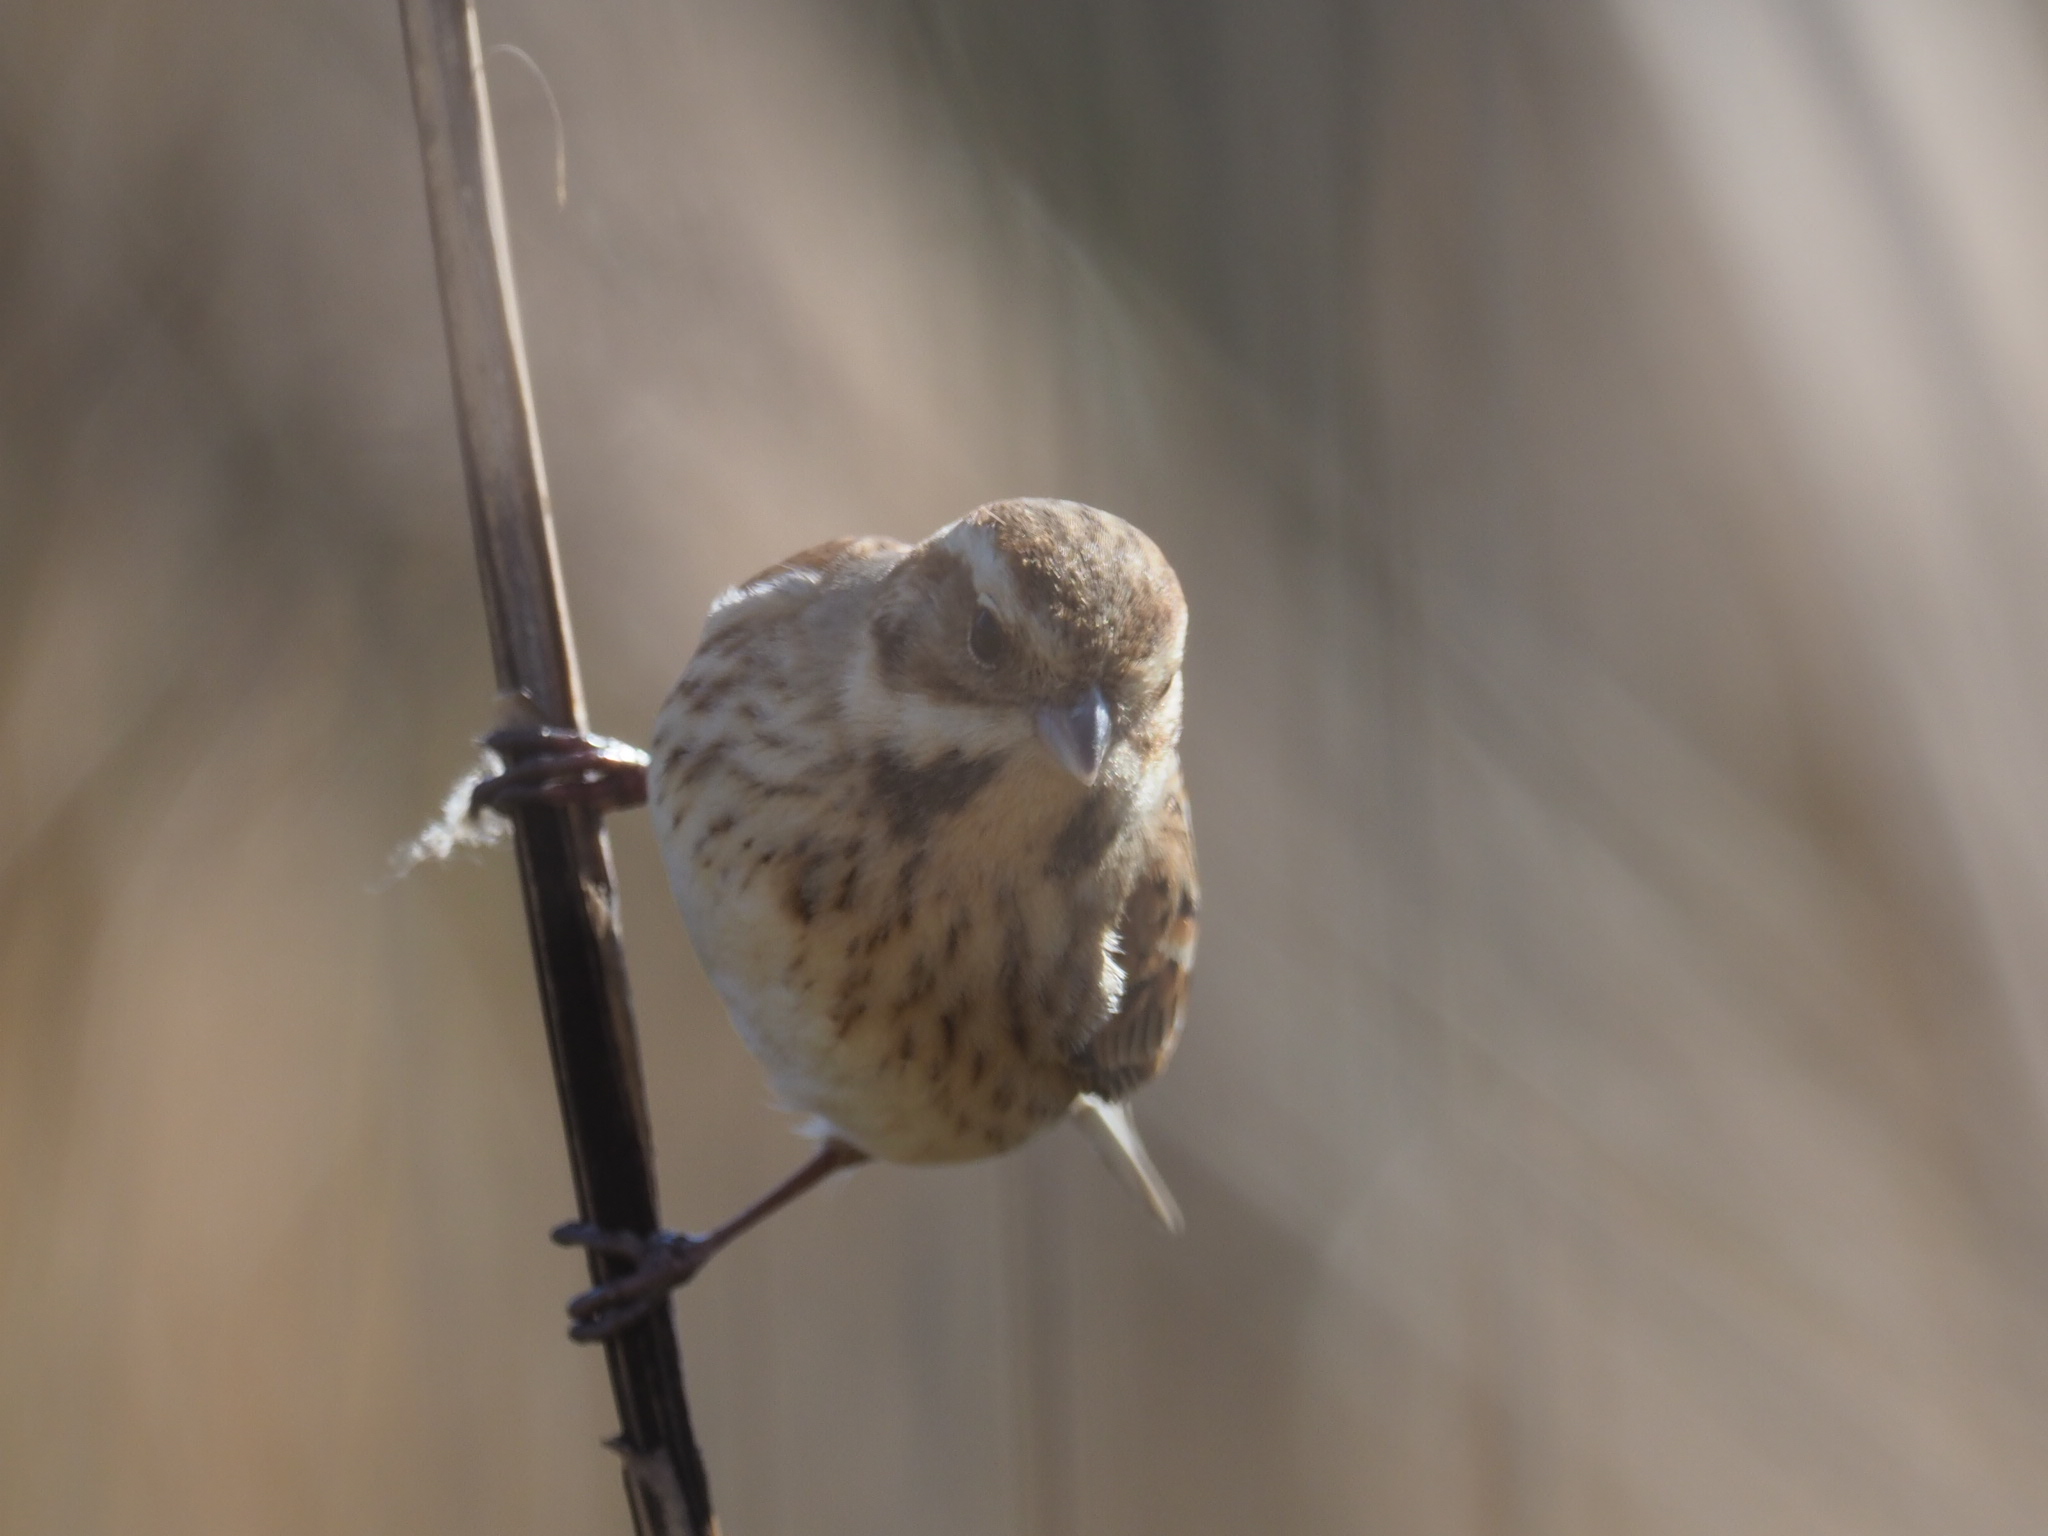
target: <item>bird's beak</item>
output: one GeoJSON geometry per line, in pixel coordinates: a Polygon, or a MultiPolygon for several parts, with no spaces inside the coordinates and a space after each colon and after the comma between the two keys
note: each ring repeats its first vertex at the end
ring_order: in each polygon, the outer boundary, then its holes
{"type": "Polygon", "coordinates": [[[1099,687],[1091,685],[1069,705],[1043,707],[1036,716],[1039,735],[1060,763],[1085,785],[1092,785],[1098,777],[1111,740],[1111,710],[1099,687]]]}

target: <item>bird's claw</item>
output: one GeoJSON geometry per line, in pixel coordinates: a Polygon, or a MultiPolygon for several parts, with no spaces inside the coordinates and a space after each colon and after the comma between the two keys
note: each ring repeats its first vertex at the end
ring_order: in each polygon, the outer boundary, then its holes
{"type": "Polygon", "coordinates": [[[555,1227],[550,1236],[557,1245],[576,1247],[635,1266],[630,1272],[578,1294],[566,1306],[572,1320],[569,1337],[581,1343],[606,1340],[647,1315],[663,1302],[669,1292],[695,1277],[717,1246],[702,1238],[669,1231],[645,1234],[607,1229],[585,1222],[571,1222],[555,1227]]]}
{"type": "Polygon", "coordinates": [[[471,795],[471,811],[537,804],[586,806],[605,811],[629,809],[646,803],[649,756],[626,742],[552,726],[516,725],[492,731],[482,743],[506,762],[504,771],[477,784],[471,795]]]}

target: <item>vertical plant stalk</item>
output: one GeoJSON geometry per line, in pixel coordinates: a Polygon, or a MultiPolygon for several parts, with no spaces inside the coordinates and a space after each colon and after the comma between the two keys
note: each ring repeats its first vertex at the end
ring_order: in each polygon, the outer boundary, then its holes
{"type": "MultiPolygon", "coordinates": [[[[559,571],[513,280],[477,22],[470,0],[400,0],[480,575],[500,695],[529,700],[538,724],[585,730],[581,685],[559,571]]],[[[598,811],[538,806],[512,812],[526,915],[581,1218],[605,1228],[649,1233],[658,1226],[649,1129],[617,916],[609,846],[598,811]]],[[[638,1536],[717,1536],[706,1472],[692,1431],[670,1311],[662,1306],[603,1346],[622,1428],[617,1441],[638,1536]]],[[[592,1281],[616,1279],[631,1265],[592,1253],[592,1281]]]]}

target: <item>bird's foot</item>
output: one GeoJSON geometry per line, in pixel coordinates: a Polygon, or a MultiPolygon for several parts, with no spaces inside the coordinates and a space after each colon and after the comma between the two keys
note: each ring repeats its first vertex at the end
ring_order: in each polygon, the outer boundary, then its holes
{"type": "Polygon", "coordinates": [[[717,1251],[835,1172],[867,1161],[868,1154],[833,1135],[822,1142],[810,1159],[770,1191],[718,1227],[699,1236],[662,1231],[649,1235],[607,1229],[588,1222],[565,1223],[550,1234],[557,1245],[582,1247],[594,1253],[634,1266],[630,1273],[600,1284],[570,1300],[571,1338],[583,1342],[607,1339],[652,1311],[671,1290],[691,1280],[717,1251]]]}
{"type": "Polygon", "coordinates": [[[527,805],[584,806],[608,812],[633,808],[647,803],[649,756],[628,743],[553,726],[516,725],[491,732],[482,743],[507,763],[504,771],[477,784],[471,796],[471,814],[481,809],[504,810],[527,805]]]}
{"type": "Polygon", "coordinates": [[[568,1304],[571,1338],[579,1342],[595,1342],[611,1338],[661,1305],[670,1291],[692,1280],[721,1244],[713,1240],[670,1231],[647,1234],[609,1230],[590,1223],[572,1222],[555,1227],[550,1236],[557,1245],[578,1247],[634,1265],[631,1272],[578,1294],[568,1304]]]}

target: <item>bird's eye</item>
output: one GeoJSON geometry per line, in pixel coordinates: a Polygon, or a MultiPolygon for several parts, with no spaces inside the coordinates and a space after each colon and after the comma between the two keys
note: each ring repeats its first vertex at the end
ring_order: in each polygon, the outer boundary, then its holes
{"type": "Polygon", "coordinates": [[[1009,652],[1009,637],[1000,621],[989,607],[982,606],[977,608],[968,639],[969,650],[974,659],[984,667],[993,667],[999,664],[1009,652]]]}

